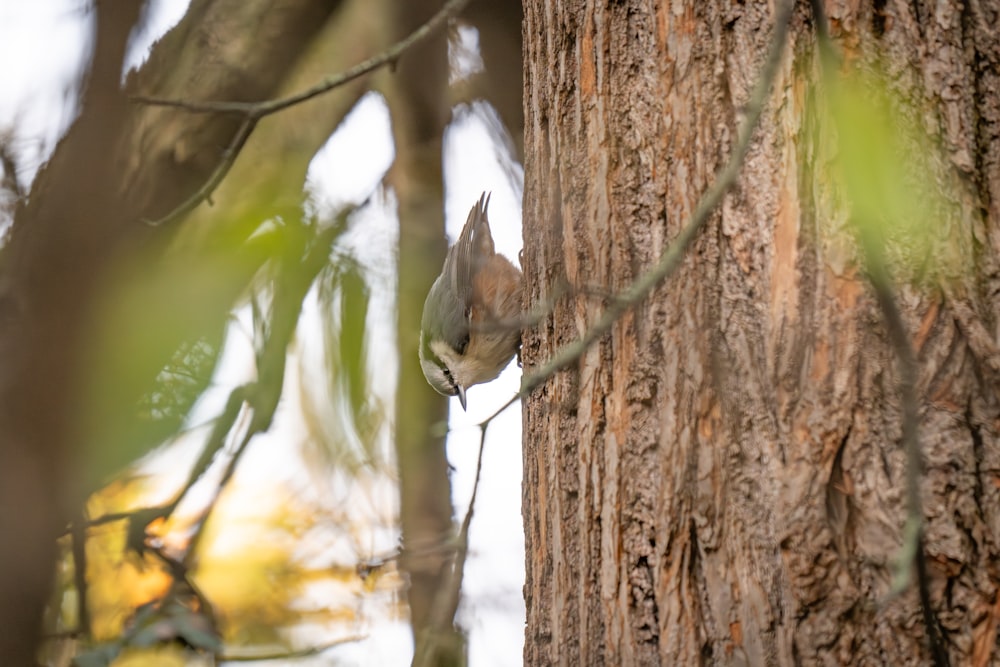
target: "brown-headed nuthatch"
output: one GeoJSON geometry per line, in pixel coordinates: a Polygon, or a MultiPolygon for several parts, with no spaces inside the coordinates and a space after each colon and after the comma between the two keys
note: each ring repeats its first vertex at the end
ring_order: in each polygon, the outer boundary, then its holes
{"type": "Polygon", "coordinates": [[[423,372],[430,385],[442,395],[458,397],[462,407],[466,409],[466,389],[472,385],[494,380],[516,354],[520,344],[520,328],[517,323],[521,313],[522,273],[505,257],[496,253],[487,215],[489,197],[484,193],[472,208],[458,241],[449,249],[441,272],[430,289],[424,305],[421,327],[419,355],[423,372]]]}

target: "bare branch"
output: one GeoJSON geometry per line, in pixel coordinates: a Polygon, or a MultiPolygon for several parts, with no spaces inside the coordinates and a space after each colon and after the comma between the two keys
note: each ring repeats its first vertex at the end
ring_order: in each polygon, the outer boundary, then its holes
{"type": "Polygon", "coordinates": [[[298,249],[306,251],[304,255],[298,252],[290,253],[279,266],[275,298],[276,308],[271,326],[258,359],[258,381],[238,386],[231,391],[222,414],[215,420],[212,431],[198,459],[193,466],[184,485],[169,503],[158,507],[149,507],[123,513],[109,514],[90,521],[89,527],[120,520],[129,520],[127,546],[140,552],[146,549],[146,530],[152,521],[170,516],[190,490],[205,473],[232,433],[240,415],[249,410],[252,416],[211,497],[198,520],[184,559],[192,558],[205,523],[221,493],[227,485],[252,438],[270,427],[280,396],[286,353],[294,332],[301,304],[316,276],[328,261],[333,244],[345,228],[349,211],[344,211],[335,223],[320,231],[298,249]]]}
{"type": "Polygon", "coordinates": [[[187,214],[203,202],[210,200],[212,194],[228,173],[256,125],[256,120],[249,117],[240,125],[231,142],[223,152],[220,162],[203,185],[185,201],[165,216],[156,220],[145,220],[144,222],[151,226],[159,226],[174,221],[187,214]]]}
{"type": "Polygon", "coordinates": [[[534,372],[523,377],[520,390],[480,425],[485,427],[497,416],[520,399],[525,397],[557,372],[578,360],[590,346],[604,335],[626,311],[642,300],[678,268],[687,251],[712,213],[735,183],[750,145],[751,140],[777,72],[787,38],[789,23],[794,5],[791,0],[784,0],[777,7],[771,43],[763,67],[745,108],[745,116],[738,130],[737,140],[728,162],[702,197],[690,220],[677,236],[655,266],[622,292],[609,298],[609,305],[600,318],[577,340],[563,347],[547,362],[534,372]]]}
{"type": "Polygon", "coordinates": [[[428,667],[434,664],[435,654],[436,638],[442,635],[452,621],[459,602],[466,560],[468,553],[468,538],[481,476],[486,432],[489,424],[485,423],[480,426],[481,433],[474,484],[466,513],[456,540],[454,560],[445,580],[445,584],[435,597],[430,623],[425,630],[425,641],[420,643],[423,650],[413,659],[413,667],[428,667]]]}
{"type": "Polygon", "coordinates": [[[86,572],[87,568],[86,549],[86,524],[82,517],[72,523],[71,545],[74,571],[74,583],[77,594],[77,632],[86,637],[91,637],[91,621],[89,611],[89,599],[86,572]]]}
{"type": "Polygon", "coordinates": [[[470,0],[449,0],[435,15],[405,38],[379,54],[341,73],[331,76],[305,91],[282,99],[258,102],[197,102],[141,96],[132,96],[132,100],[146,104],[179,108],[195,113],[225,113],[242,115],[252,120],[256,120],[319,96],[388,64],[394,63],[409,49],[424,40],[463,9],[470,0]]]}
{"type": "Polygon", "coordinates": [[[195,113],[218,113],[243,115],[244,119],[232,140],[223,153],[219,163],[204,184],[181,204],[162,218],[143,221],[150,226],[160,226],[176,220],[186,215],[203,202],[210,201],[211,196],[228,173],[261,118],[294,106],[344,85],[383,66],[396,62],[406,51],[424,40],[459,12],[470,0],[450,0],[430,19],[405,38],[381,53],[341,73],[331,76],[303,92],[281,99],[257,102],[197,102],[167,99],[137,95],[130,97],[132,101],[155,106],[164,106],[178,108],[195,113]]]}
{"type": "Polygon", "coordinates": [[[245,662],[268,661],[283,661],[299,659],[314,656],[336,647],[361,641],[368,637],[361,635],[354,635],[311,647],[295,651],[247,654],[221,654],[214,657],[219,662],[245,662]]]}

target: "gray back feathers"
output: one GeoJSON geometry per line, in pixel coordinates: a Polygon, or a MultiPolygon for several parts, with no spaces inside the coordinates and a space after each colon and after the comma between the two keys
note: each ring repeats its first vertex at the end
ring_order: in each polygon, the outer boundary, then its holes
{"type": "Polygon", "coordinates": [[[480,199],[470,212],[459,239],[448,251],[441,274],[432,285],[425,302],[421,326],[424,340],[421,351],[422,358],[434,358],[428,347],[430,340],[442,340],[461,354],[470,334],[470,314],[472,306],[473,278],[484,259],[492,256],[495,252],[487,215],[489,196],[484,192],[480,199]]]}

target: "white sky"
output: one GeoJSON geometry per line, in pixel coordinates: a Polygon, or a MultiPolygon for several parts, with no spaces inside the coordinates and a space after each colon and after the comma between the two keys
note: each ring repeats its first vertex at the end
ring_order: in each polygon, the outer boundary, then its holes
{"type": "MultiPolygon", "coordinates": [[[[521,664],[524,612],[521,589],[524,575],[524,548],[521,517],[521,423],[519,406],[514,406],[494,422],[487,435],[483,472],[471,535],[461,619],[469,631],[469,658],[471,667],[502,667],[521,664]]],[[[19,181],[26,186],[72,118],[74,89],[89,42],[89,23],[84,0],[47,0],[43,2],[0,1],[0,61],[9,64],[0,69],[0,133],[14,129],[14,144],[22,159],[19,181]]],[[[520,244],[520,169],[505,170],[501,163],[503,151],[492,142],[482,110],[461,113],[446,137],[446,209],[448,234],[453,242],[480,192],[492,191],[490,218],[498,249],[516,262],[520,244]]],[[[388,112],[378,95],[366,96],[312,164],[308,180],[322,206],[360,200],[378,183],[393,157],[388,112]]],[[[373,206],[348,237],[372,283],[371,349],[374,359],[396,359],[392,339],[393,265],[396,237],[394,213],[373,206]]],[[[472,487],[479,437],[478,423],[506,401],[518,388],[520,372],[513,363],[494,383],[474,387],[468,392],[469,412],[464,414],[454,398],[447,457],[455,469],[452,478],[456,516],[463,517],[472,487]]],[[[406,625],[387,621],[367,628],[369,640],[340,648],[299,664],[328,664],[328,658],[358,665],[408,664],[412,647],[406,625]]],[[[289,421],[280,419],[273,430],[255,442],[239,469],[239,477],[248,483],[297,473],[281,446],[289,421]]],[[[150,44],[184,14],[189,0],[153,0],[151,27],[134,38],[128,64],[141,63],[150,44]]],[[[248,348],[230,335],[233,344],[216,387],[199,408],[209,413],[247,370],[248,348]]],[[[175,467],[172,478],[183,477],[196,445],[194,440],[169,456],[175,467]]],[[[374,386],[390,406],[395,374],[380,372],[374,386]]],[[[475,32],[462,31],[474,50],[475,32]]]]}

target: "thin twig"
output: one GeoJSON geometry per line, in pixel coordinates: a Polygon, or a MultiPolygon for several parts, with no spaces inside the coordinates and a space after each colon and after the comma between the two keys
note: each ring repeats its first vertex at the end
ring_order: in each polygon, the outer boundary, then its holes
{"type": "Polygon", "coordinates": [[[564,346],[546,363],[534,372],[523,377],[520,390],[482,423],[483,427],[516,402],[525,397],[557,372],[578,360],[592,344],[606,334],[624,313],[643,299],[678,268],[687,251],[712,213],[735,183],[750,145],[753,133],[759,121],[765,102],[776,76],[786,41],[789,23],[794,4],[791,0],[785,0],[778,5],[772,39],[762,70],[745,108],[745,116],[738,129],[737,142],[727,163],[701,198],[690,220],[677,236],[654,267],[619,294],[609,298],[609,305],[600,318],[577,340],[564,346]]]}
{"type": "Polygon", "coordinates": [[[448,624],[453,621],[453,617],[458,605],[464,574],[464,568],[468,554],[469,532],[474,511],[481,475],[487,425],[480,425],[480,442],[473,488],[469,502],[456,542],[454,561],[444,585],[435,598],[431,613],[430,625],[424,630],[424,641],[419,644],[420,652],[414,658],[413,667],[425,667],[433,664],[438,637],[445,631],[448,624]]]}
{"type": "MultiPolygon", "coordinates": [[[[854,221],[869,281],[872,286],[887,329],[890,344],[899,366],[899,388],[902,413],[902,442],[906,459],[906,497],[907,511],[897,569],[894,575],[893,592],[900,593],[910,580],[911,567],[915,566],[918,591],[929,649],[936,667],[946,667],[949,663],[947,651],[942,642],[939,625],[931,604],[929,576],[923,544],[923,513],[920,486],[923,475],[922,449],[919,434],[918,398],[916,389],[918,365],[908,332],[897,303],[892,279],[884,253],[885,239],[875,221],[854,221]]],[[[820,0],[811,0],[813,21],[816,26],[823,80],[832,93],[836,94],[841,57],[829,36],[827,20],[820,0]]]]}
{"type": "Polygon", "coordinates": [[[137,95],[130,97],[133,101],[154,106],[162,106],[182,109],[194,113],[225,113],[242,115],[244,119],[232,140],[223,153],[220,162],[204,184],[192,195],[168,214],[156,220],[143,221],[150,226],[160,226],[179,219],[210,198],[231,168],[240,152],[260,119],[301,103],[325,93],[397,60],[409,49],[424,40],[465,7],[469,0],[450,0],[433,16],[408,36],[385,51],[341,73],[329,77],[303,92],[281,99],[256,102],[196,102],[137,95]]]}
{"type": "Polygon", "coordinates": [[[923,513],[920,485],[923,475],[922,448],[919,437],[917,397],[916,387],[918,366],[908,333],[896,300],[891,279],[887,271],[880,246],[868,239],[862,242],[869,277],[888,331],[890,343],[899,365],[899,387],[902,410],[902,441],[906,458],[906,482],[907,516],[904,529],[904,538],[893,587],[897,592],[907,585],[911,566],[915,565],[918,590],[929,647],[936,667],[946,667],[949,663],[947,652],[942,643],[937,619],[930,600],[930,584],[923,544],[923,513]]]}
{"type": "Polygon", "coordinates": [[[407,558],[417,558],[447,554],[453,554],[456,550],[456,537],[448,537],[444,539],[418,547],[408,546],[404,548],[397,548],[391,552],[380,555],[374,555],[356,565],[356,570],[361,577],[365,577],[384,568],[389,564],[407,558]]]}
{"type": "Polygon", "coordinates": [[[86,574],[87,568],[86,548],[87,530],[86,518],[82,516],[72,522],[71,540],[74,572],[74,581],[77,594],[77,632],[86,637],[91,637],[91,621],[89,611],[89,601],[88,586],[86,574]]]}
{"type": "Polygon", "coordinates": [[[220,162],[204,184],[186,200],[169,213],[161,218],[154,220],[143,220],[148,226],[161,226],[184,216],[203,202],[210,199],[212,194],[228,173],[256,125],[257,120],[248,116],[240,126],[227,148],[223,151],[220,162]]]}
{"type": "Polygon", "coordinates": [[[169,517],[194,485],[205,473],[224,443],[240,412],[249,389],[249,385],[240,385],[231,391],[222,414],[214,420],[213,428],[199,458],[193,466],[185,483],[169,502],[160,506],[139,508],[122,512],[109,513],[90,520],[86,523],[87,528],[95,527],[124,520],[129,522],[128,535],[128,545],[138,550],[143,548],[145,532],[149,524],[157,519],[169,517]]]}
{"type": "Polygon", "coordinates": [[[365,640],[368,637],[360,634],[335,640],[313,647],[292,651],[249,654],[223,654],[215,656],[216,662],[244,662],[267,661],[282,661],[295,660],[316,655],[340,646],[365,640]]]}
{"type": "Polygon", "coordinates": [[[253,414],[211,497],[195,526],[185,557],[187,563],[193,558],[208,518],[218,499],[227,486],[252,439],[270,428],[279,403],[285,370],[287,351],[293,337],[303,301],[316,277],[328,261],[334,244],[346,227],[348,217],[353,208],[340,213],[335,223],[317,233],[302,246],[298,246],[279,263],[275,284],[271,323],[261,352],[258,356],[258,381],[248,386],[242,397],[253,414]]]}
{"type": "Polygon", "coordinates": [[[190,563],[175,558],[170,555],[160,546],[149,549],[167,568],[171,577],[171,585],[165,597],[158,603],[162,606],[165,601],[172,598],[183,604],[182,595],[189,594],[197,600],[200,614],[205,618],[213,629],[217,627],[217,617],[212,603],[197,584],[190,576],[190,563]]]}
{"type": "Polygon", "coordinates": [[[286,321],[272,327],[259,360],[262,367],[257,370],[260,381],[239,385],[231,391],[222,414],[214,421],[213,428],[184,485],[169,503],[158,507],[144,508],[123,513],[106,515],[90,522],[91,526],[123,519],[129,520],[129,545],[138,550],[143,549],[146,527],[155,519],[169,517],[194,485],[204,475],[227,440],[244,408],[252,410],[253,415],[204,512],[198,519],[188,552],[191,555],[211,508],[227,484],[251,439],[269,428],[278,404],[287,349],[295,330],[294,316],[300,311],[302,302],[316,276],[328,260],[333,244],[346,227],[349,210],[340,214],[335,223],[316,234],[306,254],[287,258],[280,266],[281,276],[286,282],[279,301],[286,321]]]}
{"type": "Polygon", "coordinates": [[[152,105],[178,108],[194,113],[220,113],[239,114],[255,120],[301,103],[325,93],[386,65],[394,63],[409,49],[426,39],[440,27],[462,10],[469,0],[449,0],[435,15],[409,35],[381,53],[343,72],[329,77],[312,87],[300,93],[282,99],[258,102],[234,102],[218,101],[198,102],[142,96],[132,96],[134,101],[152,105]]]}

